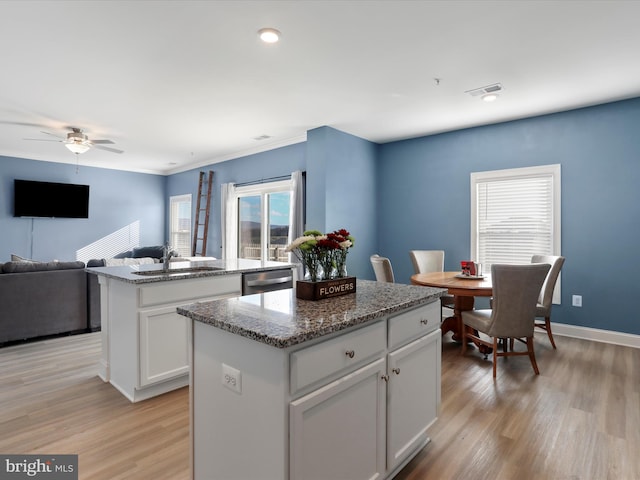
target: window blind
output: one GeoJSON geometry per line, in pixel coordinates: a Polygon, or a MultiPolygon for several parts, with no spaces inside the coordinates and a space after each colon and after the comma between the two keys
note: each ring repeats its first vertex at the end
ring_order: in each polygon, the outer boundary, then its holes
{"type": "MultiPolygon", "coordinates": [[[[471,254],[470,259],[483,264],[483,271],[489,273],[492,264],[529,264],[534,254],[549,255],[561,255],[561,164],[471,173],[471,254]]],[[[561,280],[559,276],[554,292],[554,303],[560,303],[561,293],[561,280]]]]}
{"type": "Polygon", "coordinates": [[[477,182],[477,253],[478,261],[484,264],[487,271],[493,263],[521,264],[530,263],[533,254],[553,254],[553,179],[551,175],[533,177],[492,179],[477,182]]]}

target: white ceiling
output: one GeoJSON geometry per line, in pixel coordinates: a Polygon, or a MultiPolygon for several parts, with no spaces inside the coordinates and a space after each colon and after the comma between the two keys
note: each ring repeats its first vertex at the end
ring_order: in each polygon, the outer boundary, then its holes
{"type": "Polygon", "coordinates": [[[55,139],[42,131],[65,137],[67,126],[81,127],[93,139],[111,139],[122,154],[93,149],[79,157],[79,164],[123,170],[169,174],[304,140],[307,130],[326,125],[377,143],[381,143],[640,96],[640,1],[364,1],[94,1],[4,1],[0,1],[0,155],[76,164],[76,157],[60,143],[25,139],[55,139]],[[505,87],[497,102],[486,103],[464,91],[499,82],[505,87]],[[281,43],[266,46],[257,39],[258,29],[273,26],[282,32],[281,43]]]}

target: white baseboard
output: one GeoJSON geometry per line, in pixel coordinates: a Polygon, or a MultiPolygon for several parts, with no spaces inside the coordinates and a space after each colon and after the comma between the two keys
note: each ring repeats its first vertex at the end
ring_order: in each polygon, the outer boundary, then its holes
{"type": "Polygon", "coordinates": [[[626,346],[636,348],[640,348],[640,335],[612,331],[572,325],[556,323],[551,322],[552,333],[556,335],[614,344],[622,346],[626,346]]]}

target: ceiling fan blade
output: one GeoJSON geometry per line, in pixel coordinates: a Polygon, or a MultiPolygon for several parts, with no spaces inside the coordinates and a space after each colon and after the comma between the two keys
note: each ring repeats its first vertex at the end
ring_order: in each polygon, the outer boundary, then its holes
{"type": "Polygon", "coordinates": [[[115,153],[122,154],[123,152],[124,151],[113,148],[107,147],[106,147],[99,145],[94,145],[95,148],[98,149],[109,151],[115,153]]]}
{"type": "Polygon", "coordinates": [[[21,122],[17,122],[2,120],[0,120],[0,124],[10,125],[23,126],[35,127],[42,128],[47,128],[47,125],[39,124],[35,123],[21,122]]]}
{"type": "Polygon", "coordinates": [[[55,142],[62,142],[63,140],[42,139],[31,138],[24,138],[23,140],[34,141],[38,141],[55,142]]]}
{"type": "Polygon", "coordinates": [[[63,139],[64,141],[65,137],[62,137],[58,135],[48,132],[44,131],[43,131],[40,132],[42,133],[53,136],[57,138],[63,139]]]}
{"type": "Polygon", "coordinates": [[[91,140],[89,141],[93,144],[114,144],[114,142],[110,140],[91,140]]]}

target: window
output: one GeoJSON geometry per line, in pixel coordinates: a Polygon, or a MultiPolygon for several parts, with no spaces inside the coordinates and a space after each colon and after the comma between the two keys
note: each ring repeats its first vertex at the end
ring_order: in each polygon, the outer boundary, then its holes
{"type": "Polygon", "coordinates": [[[289,235],[292,194],[292,185],[290,180],[245,186],[239,186],[235,188],[235,196],[237,204],[237,258],[279,261],[288,261],[288,255],[285,251],[289,235]]]}
{"type": "MultiPolygon", "coordinates": [[[[471,173],[471,259],[482,264],[485,272],[489,272],[492,264],[502,263],[511,264],[529,264],[533,254],[560,255],[561,240],[560,235],[560,165],[544,166],[471,173]]],[[[557,280],[554,302],[559,302],[560,279],[557,280]]]]}
{"type": "Polygon", "coordinates": [[[191,194],[175,196],[170,197],[170,244],[173,249],[178,252],[180,256],[191,256],[191,194]]]}

